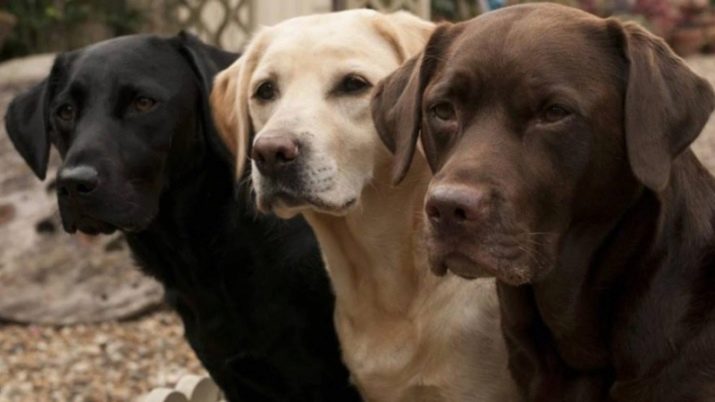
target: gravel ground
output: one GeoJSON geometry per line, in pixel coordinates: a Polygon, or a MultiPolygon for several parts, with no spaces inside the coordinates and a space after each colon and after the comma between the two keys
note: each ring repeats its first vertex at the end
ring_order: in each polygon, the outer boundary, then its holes
{"type": "MultiPolygon", "coordinates": [[[[183,338],[183,328],[177,316],[164,307],[131,320],[61,326],[22,325],[0,321],[0,402],[78,402],[133,401],[156,386],[172,386],[184,374],[205,374],[204,370],[183,338]]],[[[35,235],[33,220],[23,212],[34,206],[38,213],[53,215],[53,224],[58,227],[54,197],[48,197],[49,203],[38,203],[37,196],[9,204],[17,207],[14,214],[0,213],[0,288],[4,289],[1,299],[17,299],[17,310],[26,310],[30,304],[36,307],[57,305],[63,291],[65,301],[80,299],[85,301],[77,304],[66,303],[67,315],[81,315],[83,319],[72,322],[102,321],[91,317],[87,312],[107,310],[101,307],[141,276],[128,258],[103,246],[108,238],[73,237],[53,229],[51,234],[35,235]],[[107,297],[95,299],[79,297],[88,293],[81,284],[93,283],[92,277],[106,283],[107,297]],[[49,288],[56,288],[63,278],[75,281],[77,285],[52,293],[49,288]],[[38,275],[50,281],[41,289],[21,284],[28,281],[44,281],[38,275]],[[66,253],[52,265],[40,260],[59,253],[66,253]],[[78,258],[83,262],[93,261],[92,267],[76,263],[78,258]],[[47,271],[31,269],[47,265],[47,271]],[[29,231],[15,224],[29,226],[29,231]],[[23,271],[12,270],[15,265],[23,271]],[[21,293],[10,296],[13,291],[21,293]]],[[[45,76],[51,60],[43,55],[32,59],[0,64],[0,126],[8,102],[21,89],[45,76]]],[[[28,169],[11,148],[4,132],[0,127],[0,198],[12,197],[23,178],[35,183],[28,169]]],[[[130,305],[146,295],[135,294],[119,305],[130,305]]],[[[15,321],[17,316],[4,314],[15,321]]]]}
{"type": "MultiPolygon", "coordinates": [[[[183,338],[183,330],[178,318],[173,312],[161,310],[134,320],[98,324],[55,327],[0,324],[0,402],[85,402],[133,401],[154,387],[163,386],[172,386],[182,375],[191,373],[200,374],[204,372],[183,338]]],[[[715,119],[713,117],[694,148],[711,170],[715,170],[715,119]]],[[[695,70],[715,83],[715,56],[699,56],[689,60],[695,70]]]]}
{"type": "Polygon", "coordinates": [[[162,310],[136,320],[60,327],[13,325],[0,325],[0,402],[84,402],[135,401],[138,397],[159,386],[173,386],[182,375],[189,374],[201,374],[205,372],[184,340],[183,329],[177,316],[170,311],[162,310]]]}

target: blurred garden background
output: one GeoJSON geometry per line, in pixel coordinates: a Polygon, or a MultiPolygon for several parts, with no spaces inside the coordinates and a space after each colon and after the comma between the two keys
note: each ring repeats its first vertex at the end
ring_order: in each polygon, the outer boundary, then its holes
{"type": "MultiPolygon", "coordinates": [[[[370,7],[388,11],[404,8],[424,17],[436,20],[464,20],[492,9],[523,2],[522,0],[256,0],[0,0],[0,61],[29,54],[60,51],[80,47],[99,40],[121,35],[140,32],[173,33],[182,28],[198,33],[205,40],[231,50],[239,50],[250,32],[260,25],[270,24],[295,15],[362,7],[370,7]]],[[[580,8],[601,16],[617,16],[638,21],[669,41],[678,52],[686,55],[699,51],[711,51],[715,42],[715,18],[712,0],[559,0],[556,2],[580,8]]]]}
{"type": "MultiPolygon", "coordinates": [[[[137,271],[120,234],[105,236],[68,235],[62,231],[53,190],[53,172],[59,161],[53,154],[47,181],[39,182],[11,146],[2,124],[0,128],[0,402],[89,401],[132,401],[156,386],[172,386],[183,374],[203,372],[183,337],[183,330],[177,317],[162,304],[162,287],[137,271]]],[[[497,8],[521,2],[517,0],[91,0],[0,0],[0,113],[3,117],[11,99],[46,76],[55,54],[119,35],[144,32],[172,35],[182,28],[197,34],[206,41],[230,50],[240,50],[254,29],[298,15],[369,6],[384,11],[403,9],[436,21],[460,21],[497,8]]],[[[562,0],[558,1],[600,15],[636,20],[667,40],[678,53],[684,56],[695,70],[715,83],[715,26],[715,0],[649,0],[562,0]]],[[[709,167],[715,167],[715,125],[710,123],[694,148],[709,167]]]]}

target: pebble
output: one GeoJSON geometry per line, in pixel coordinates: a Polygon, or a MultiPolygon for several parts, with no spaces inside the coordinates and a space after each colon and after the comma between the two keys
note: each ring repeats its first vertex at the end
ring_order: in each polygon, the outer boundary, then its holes
{"type": "Polygon", "coordinates": [[[185,374],[206,374],[183,337],[183,328],[178,317],[173,312],[163,309],[135,320],[95,324],[87,324],[58,327],[30,325],[0,324],[0,402],[120,402],[134,401],[154,388],[172,386],[185,374]]]}

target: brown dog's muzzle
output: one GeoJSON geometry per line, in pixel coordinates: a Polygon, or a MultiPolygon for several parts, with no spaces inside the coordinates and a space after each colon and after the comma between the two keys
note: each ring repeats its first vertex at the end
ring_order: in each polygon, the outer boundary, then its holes
{"type": "Polygon", "coordinates": [[[445,236],[452,236],[465,230],[468,226],[477,225],[489,214],[489,197],[487,191],[474,187],[444,184],[431,188],[425,200],[425,212],[433,231],[437,234],[445,236]]]}
{"type": "Polygon", "coordinates": [[[465,240],[474,236],[485,227],[489,226],[492,204],[490,192],[486,187],[453,183],[444,183],[437,181],[436,185],[431,186],[426,196],[424,205],[426,218],[429,223],[427,238],[431,269],[438,275],[444,275],[449,270],[462,277],[473,278],[493,275],[475,262],[466,248],[470,247],[465,240]]]}
{"type": "Polygon", "coordinates": [[[551,242],[542,242],[542,238],[537,238],[515,219],[518,212],[493,185],[486,183],[467,183],[442,178],[435,176],[425,198],[425,217],[428,222],[426,234],[427,249],[431,270],[438,275],[444,275],[448,271],[465,278],[494,277],[513,285],[518,285],[534,280],[538,275],[543,262],[539,260],[550,254],[543,248],[551,242]]]}

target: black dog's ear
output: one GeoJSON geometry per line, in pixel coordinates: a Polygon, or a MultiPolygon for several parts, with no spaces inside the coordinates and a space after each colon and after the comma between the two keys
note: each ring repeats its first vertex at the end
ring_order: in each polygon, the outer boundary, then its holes
{"type": "Polygon", "coordinates": [[[180,51],[182,55],[188,62],[191,66],[198,80],[201,90],[202,99],[201,104],[204,131],[208,137],[208,141],[211,147],[228,160],[233,160],[233,156],[218,136],[213,119],[209,102],[209,98],[212,88],[215,75],[229,66],[239,57],[239,54],[224,51],[204,43],[192,34],[182,31],[173,39],[178,42],[180,51]]]}
{"type": "Polygon", "coordinates": [[[643,185],[656,192],[662,191],[669,182],[672,161],[694,141],[702,130],[715,106],[715,97],[711,85],[704,79],[694,73],[668,46],[662,39],[656,37],[634,23],[621,23],[611,20],[608,24],[620,24],[622,28],[624,52],[628,63],[628,80],[625,98],[625,133],[628,156],[631,168],[635,176],[643,185]]]}
{"type": "Polygon", "coordinates": [[[16,96],[9,105],[5,118],[6,130],[15,148],[39,179],[43,180],[46,176],[50,147],[48,113],[49,98],[48,93],[48,78],[28,91],[16,96]]]}
{"type": "MultiPolygon", "coordinates": [[[[377,131],[382,141],[395,156],[392,172],[393,183],[397,184],[402,181],[410,167],[420,133],[422,120],[422,98],[423,92],[434,72],[448,43],[448,38],[454,35],[451,23],[438,26],[430,38],[423,53],[410,59],[394,72],[379,83],[376,89],[371,105],[373,120],[377,131]]],[[[422,141],[428,163],[434,172],[436,168],[436,156],[429,141],[422,141]]]]}

